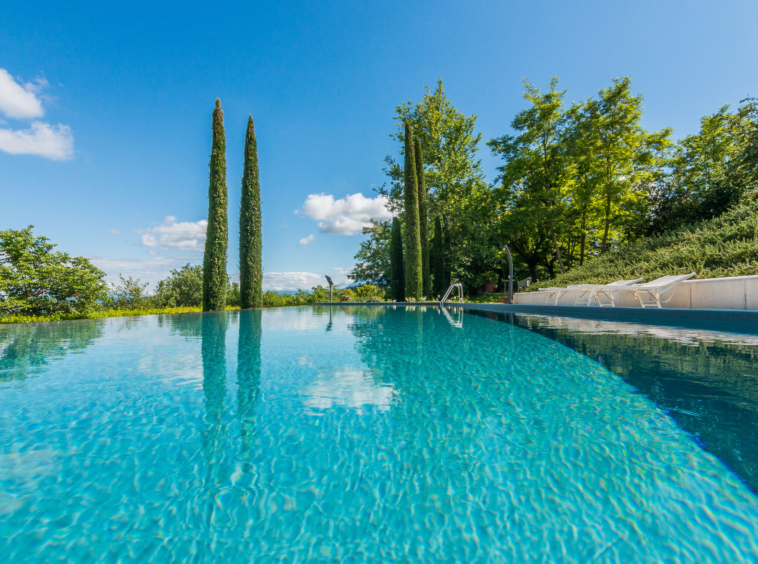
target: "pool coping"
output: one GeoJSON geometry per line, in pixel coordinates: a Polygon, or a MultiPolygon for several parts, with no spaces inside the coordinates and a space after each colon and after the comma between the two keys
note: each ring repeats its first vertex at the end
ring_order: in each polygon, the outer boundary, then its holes
{"type": "MultiPolygon", "coordinates": [[[[445,307],[467,310],[480,310],[501,313],[514,313],[605,320],[652,321],[697,321],[701,322],[706,321],[725,323],[743,323],[758,324],[758,311],[754,310],[648,308],[616,307],[559,306],[551,305],[481,304],[448,302],[445,307]]],[[[420,303],[406,302],[332,302],[316,302],[316,306],[390,306],[394,307],[429,306],[439,307],[439,302],[424,302],[420,303]]]]}

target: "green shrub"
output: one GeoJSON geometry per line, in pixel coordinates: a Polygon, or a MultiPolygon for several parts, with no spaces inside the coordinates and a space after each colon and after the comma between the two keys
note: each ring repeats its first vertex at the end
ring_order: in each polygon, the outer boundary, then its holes
{"type": "Polygon", "coordinates": [[[203,289],[203,269],[202,265],[191,266],[190,264],[186,264],[178,270],[171,270],[170,276],[159,282],[156,291],[157,302],[163,307],[199,307],[202,305],[203,289]]]}
{"type": "Polygon", "coordinates": [[[354,295],[354,301],[361,302],[382,302],[386,301],[385,291],[379,286],[371,284],[367,284],[354,288],[352,291],[354,295]]]}
{"type": "MultiPolygon", "coordinates": [[[[660,236],[643,239],[635,243],[621,246],[549,281],[549,286],[560,287],[575,284],[602,284],[621,279],[643,278],[647,281],[663,276],[696,272],[699,279],[753,275],[758,275],[758,199],[749,199],[731,210],[716,218],[666,233],[660,236]]],[[[547,284],[534,284],[526,291],[534,291],[547,284]]]]}
{"type": "Polygon", "coordinates": [[[108,296],[105,274],[83,257],[72,257],[65,253],[54,250],[55,246],[45,237],[35,237],[32,233],[33,225],[25,229],[0,231],[0,315],[30,315],[35,316],[59,314],[79,314],[97,310],[108,296]]]}

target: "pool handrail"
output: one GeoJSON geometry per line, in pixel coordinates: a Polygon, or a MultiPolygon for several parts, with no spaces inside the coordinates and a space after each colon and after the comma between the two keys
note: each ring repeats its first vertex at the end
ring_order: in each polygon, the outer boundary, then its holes
{"type": "Polygon", "coordinates": [[[440,307],[444,307],[445,301],[449,298],[451,294],[453,289],[457,287],[459,290],[459,298],[462,303],[463,299],[463,292],[462,285],[459,281],[455,283],[451,284],[442,298],[440,302],[440,307]]]}

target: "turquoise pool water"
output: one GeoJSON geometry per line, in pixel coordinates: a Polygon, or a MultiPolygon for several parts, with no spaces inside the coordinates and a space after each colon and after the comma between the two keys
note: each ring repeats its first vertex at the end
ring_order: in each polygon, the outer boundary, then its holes
{"type": "MultiPolygon", "coordinates": [[[[728,425],[702,438],[693,422],[689,429],[670,406],[632,380],[623,354],[612,373],[610,361],[565,336],[608,332],[519,319],[517,323],[451,311],[450,318],[433,309],[351,308],[304,308],[72,322],[34,326],[0,326],[0,553],[3,562],[627,562],[758,562],[758,501],[746,470],[720,453],[707,437],[731,432],[728,425]]],[[[656,338],[676,344],[666,359],[697,347],[674,336],[656,338]]],[[[712,429],[711,405],[689,417],[712,429]]],[[[752,350],[750,340],[732,346],[752,350]]]]}

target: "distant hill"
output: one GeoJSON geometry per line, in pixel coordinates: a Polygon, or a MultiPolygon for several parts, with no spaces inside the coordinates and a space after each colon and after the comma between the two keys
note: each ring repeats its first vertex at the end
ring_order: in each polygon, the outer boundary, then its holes
{"type": "Polygon", "coordinates": [[[632,244],[623,245],[570,271],[551,280],[540,281],[530,287],[528,291],[536,291],[540,286],[562,287],[578,284],[602,284],[621,279],[643,278],[647,281],[666,275],[681,274],[696,272],[698,278],[713,278],[752,275],[758,275],[758,199],[754,198],[742,203],[719,217],[666,233],[660,236],[643,239],[632,244]]]}

